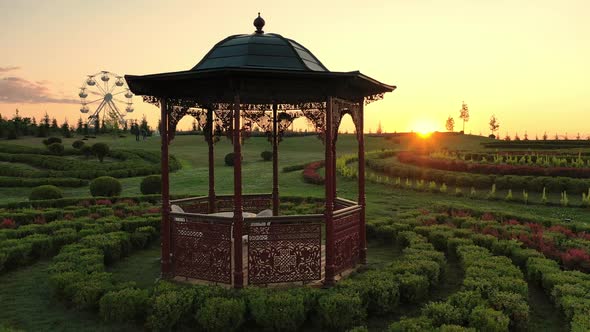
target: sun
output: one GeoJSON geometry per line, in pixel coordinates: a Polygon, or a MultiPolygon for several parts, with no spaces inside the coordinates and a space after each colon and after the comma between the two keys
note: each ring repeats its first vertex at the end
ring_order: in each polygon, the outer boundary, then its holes
{"type": "Polygon", "coordinates": [[[431,122],[427,120],[421,120],[419,121],[418,121],[412,126],[414,131],[419,136],[422,138],[429,138],[436,129],[436,126],[431,122]]]}
{"type": "Polygon", "coordinates": [[[431,136],[432,132],[430,131],[418,131],[417,134],[422,138],[427,138],[431,136]]]}

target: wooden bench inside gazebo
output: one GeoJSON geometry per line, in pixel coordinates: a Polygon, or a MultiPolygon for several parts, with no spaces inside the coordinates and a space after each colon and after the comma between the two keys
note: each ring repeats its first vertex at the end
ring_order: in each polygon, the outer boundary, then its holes
{"type": "Polygon", "coordinates": [[[158,105],[161,111],[162,167],[162,220],[161,229],[162,247],[161,268],[163,277],[216,283],[241,288],[245,285],[262,285],[292,283],[333,285],[339,276],[366,261],[364,151],[363,121],[364,105],[382,98],[384,93],[393,91],[396,87],[381,83],[358,72],[331,72],[307,49],[291,39],[263,31],[264,21],[260,16],[254,21],[255,33],[231,36],[219,42],[192,70],[140,76],[125,75],[125,79],[134,94],[143,95],[145,101],[158,105]],[[325,147],[325,201],[323,214],[301,215],[280,215],[279,206],[280,201],[278,179],[279,144],[283,133],[297,117],[305,117],[312,123],[325,147]],[[178,120],[187,115],[195,117],[202,127],[208,147],[209,187],[208,196],[170,200],[168,157],[178,120]],[[273,182],[271,194],[242,194],[242,141],[254,125],[266,133],[273,147],[273,182]],[[349,114],[355,126],[358,143],[358,202],[336,197],[336,143],[340,121],[345,114],[349,114]],[[232,140],[234,157],[234,195],[215,195],[214,144],[223,135],[232,140]]]}

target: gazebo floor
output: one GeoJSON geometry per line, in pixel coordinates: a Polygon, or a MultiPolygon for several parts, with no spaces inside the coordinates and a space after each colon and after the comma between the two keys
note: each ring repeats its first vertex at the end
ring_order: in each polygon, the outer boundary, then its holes
{"type": "MultiPolygon", "coordinates": [[[[244,286],[270,287],[277,288],[285,288],[299,286],[322,287],[325,276],[325,246],[322,244],[321,251],[321,279],[317,280],[302,282],[304,281],[261,284],[249,285],[248,282],[248,244],[244,242],[243,249],[243,259],[244,265],[243,269],[244,281],[244,286]]],[[[198,285],[216,285],[227,288],[231,288],[233,284],[228,284],[209,281],[185,277],[178,276],[171,279],[174,280],[173,281],[198,285]]],[[[341,273],[335,276],[335,281],[338,281],[354,272],[357,268],[356,267],[344,271],[341,273]]],[[[232,265],[233,267],[233,260],[232,265]]]]}

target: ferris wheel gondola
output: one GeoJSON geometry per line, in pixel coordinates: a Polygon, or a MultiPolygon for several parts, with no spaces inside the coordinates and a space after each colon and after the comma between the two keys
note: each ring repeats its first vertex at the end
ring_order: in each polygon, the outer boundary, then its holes
{"type": "Polygon", "coordinates": [[[125,115],[134,111],[132,104],[132,99],[133,95],[126,85],[122,76],[106,71],[102,71],[92,75],[88,75],[79,91],[78,95],[81,100],[81,104],[80,113],[85,114],[90,113],[90,106],[97,106],[88,118],[88,123],[94,127],[100,118],[114,125],[124,126],[125,122],[125,115]],[[89,94],[97,97],[95,99],[88,101],[89,94]],[[123,97],[127,100],[122,100],[117,97],[123,97]]]}

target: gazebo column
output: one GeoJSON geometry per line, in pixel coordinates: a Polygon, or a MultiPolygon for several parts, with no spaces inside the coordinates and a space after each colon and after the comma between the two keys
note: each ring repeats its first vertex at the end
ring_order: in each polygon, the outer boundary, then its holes
{"type": "Polygon", "coordinates": [[[233,229],[234,251],[234,288],[243,288],[242,240],[243,228],[242,176],[241,171],[241,142],[240,138],[241,134],[240,127],[240,99],[237,93],[234,98],[233,113],[233,119],[234,121],[232,135],[233,139],[234,157],[234,212],[233,229]]]}
{"type": "Polygon", "coordinates": [[[358,123],[357,126],[358,154],[358,203],[361,207],[360,218],[359,242],[360,250],[360,261],[362,264],[366,264],[366,255],[367,251],[366,236],[366,221],[365,217],[366,209],[365,184],[365,157],[364,134],[364,98],[359,101],[358,123]]]}
{"type": "Polygon", "coordinates": [[[273,164],[273,180],[272,197],[273,215],[278,217],[279,213],[279,207],[280,203],[279,198],[279,185],[278,181],[279,177],[278,172],[278,122],[277,111],[278,105],[274,103],[272,108],[273,114],[272,142],[273,154],[272,160],[273,164]]]}
{"type": "Polygon", "coordinates": [[[207,121],[206,125],[208,129],[206,131],[208,147],[208,169],[209,173],[208,198],[208,212],[213,214],[216,210],[215,201],[215,173],[214,166],[215,168],[214,157],[214,139],[213,116],[213,109],[209,108],[207,111],[207,121]]]}
{"type": "Polygon", "coordinates": [[[334,204],[334,185],[333,187],[334,174],[332,166],[333,152],[333,128],[333,119],[332,115],[333,111],[333,102],[332,97],[328,97],[326,105],[326,116],[324,137],[325,149],[325,213],[326,233],[325,256],[325,276],[324,285],[328,287],[333,286],[335,282],[335,276],[334,255],[335,257],[333,216],[334,204]]]}
{"type": "Polygon", "coordinates": [[[171,266],[171,250],[170,213],[169,180],[169,155],[168,146],[169,148],[168,129],[169,119],[167,109],[167,100],[165,97],[160,99],[161,119],[161,126],[160,130],[161,134],[161,159],[162,199],[162,210],[161,233],[161,273],[162,277],[169,277],[172,271],[171,266]]]}

